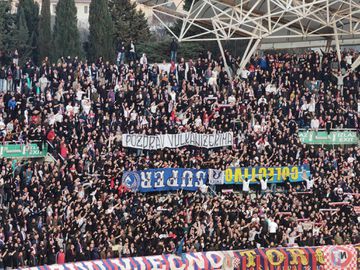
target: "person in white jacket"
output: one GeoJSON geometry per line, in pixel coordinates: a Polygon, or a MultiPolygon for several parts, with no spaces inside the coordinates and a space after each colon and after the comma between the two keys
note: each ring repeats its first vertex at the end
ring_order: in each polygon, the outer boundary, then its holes
{"type": "Polygon", "coordinates": [[[147,65],[148,63],[148,61],[145,53],[143,53],[141,58],[140,59],[140,64],[143,65],[147,65]]]}

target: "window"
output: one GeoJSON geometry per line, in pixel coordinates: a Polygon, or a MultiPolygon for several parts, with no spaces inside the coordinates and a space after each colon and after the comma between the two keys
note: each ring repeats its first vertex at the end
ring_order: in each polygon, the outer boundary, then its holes
{"type": "Polygon", "coordinates": [[[84,13],[87,14],[88,12],[88,6],[84,6],[84,13]]]}

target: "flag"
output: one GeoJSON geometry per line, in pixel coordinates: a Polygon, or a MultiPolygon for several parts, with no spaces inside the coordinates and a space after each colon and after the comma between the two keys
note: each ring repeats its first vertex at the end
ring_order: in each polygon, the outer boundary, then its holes
{"type": "Polygon", "coordinates": [[[175,254],[179,256],[181,256],[183,252],[183,248],[185,240],[185,236],[180,242],[175,254]]]}
{"type": "Polygon", "coordinates": [[[224,184],[224,171],[221,170],[209,169],[209,185],[220,185],[224,184]]]}

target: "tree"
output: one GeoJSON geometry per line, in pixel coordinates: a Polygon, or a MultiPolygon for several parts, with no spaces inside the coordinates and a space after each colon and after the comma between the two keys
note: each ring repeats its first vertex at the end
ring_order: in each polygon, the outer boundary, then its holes
{"type": "Polygon", "coordinates": [[[114,24],[114,30],[115,38],[118,43],[122,41],[129,41],[131,38],[137,42],[146,41],[150,36],[150,32],[145,15],[142,11],[138,11],[136,8],[136,3],[131,3],[130,0],[109,0],[109,5],[111,14],[114,24]]]}
{"type": "Polygon", "coordinates": [[[34,0],[20,0],[18,4],[18,7],[23,9],[26,21],[26,24],[29,32],[31,35],[34,31],[35,32],[37,33],[39,18],[39,7],[38,3],[34,2],[34,0]]]}
{"type": "Polygon", "coordinates": [[[8,48],[8,44],[7,40],[9,39],[9,19],[8,19],[11,14],[10,13],[10,3],[7,1],[0,1],[0,51],[3,50],[7,50],[8,48]]]}
{"type": "Polygon", "coordinates": [[[191,7],[193,1],[194,1],[194,5],[198,0],[185,0],[184,3],[183,8],[185,11],[189,11],[191,7]]]}
{"type": "Polygon", "coordinates": [[[28,31],[32,49],[31,53],[31,57],[33,61],[37,62],[38,54],[38,34],[39,12],[39,5],[33,0],[20,0],[18,4],[18,12],[17,17],[19,17],[19,11],[20,7],[23,10],[26,22],[26,24],[28,31]]]}
{"type": "Polygon", "coordinates": [[[21,6],[18,10],[17,25],[16,31],[13,38],[14,40],[14,46],[18,51],[20,59],[20,64],[24,63],[31,55],[32,49],[28,30],[24,11],[22,7],[21,6]]]}
{"type": "MultiPolygon", "coordinates": [[[[138,44],[137,49],[140,54],[146,53],[148,61],[152,63],[161,63],[164,59],[167,60],[169,59],[169,45],[171,42],[171,38],[169,37],[159,41],[151,39],[146,42],[138,44]]],[[[181,49],[178,53],[178,58],[184,57],[184,59],[197,59],[201,54],[204,50],[204,43],[196,42],[185,42],[181,44],[181,49]]]]}
{"type": "Polygon", "coordinates": [[[59,1],[56,7],[56,14],[54,27],[53,32],[53,37],[52,42],[54,50],[54,57],[58,58],[62,56],[70,56],[72,57],[80,55],[80,45],[79,32],[77,26],[77,17],[76,15],[77,11],[74,0],[59,0],[59,1]]]}
{"type": "Polygon", "coordinates": [[[39,26],[38,34],[39,32],[38,41],[38,47],[40,60],[43,60],[47,55],[48,57],[51,50],[51,21],[50,4],[50,0],[43,0],[42,3],[41,13],[40,17],[39,26]]]}
{"type": "Polygon", "coordinates": [[[107,0],[92,0],[90,5],[89,24],[89,59],[95,60],[101,56],[106,60],[110,60],[114,58],[115,53],[114,49],[113,28],[113,24],[111,16],[109,9],[107,0]]]}

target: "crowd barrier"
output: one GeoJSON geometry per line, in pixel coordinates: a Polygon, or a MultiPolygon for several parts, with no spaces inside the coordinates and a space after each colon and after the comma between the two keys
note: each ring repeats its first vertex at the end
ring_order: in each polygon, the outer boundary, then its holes
{"type": "Polygon", "coordinates": [[[210,270],[224,269],[255,270],[303,270],[307,269],[318,270],[357,270],[360,259],[360,246],[347,245],[339,246],[333,246],[308,247],[288,248],[274,248],[232,251],[220,251],[189,253],[179,256],[172,254],[154,256],[110,259],[51,265],[47,265],[38,267],[24,268],[22,269],[41,270],[63,270],[67,269],[72,270],[105,270],[110,269],[133,270],[210,270]]]}

